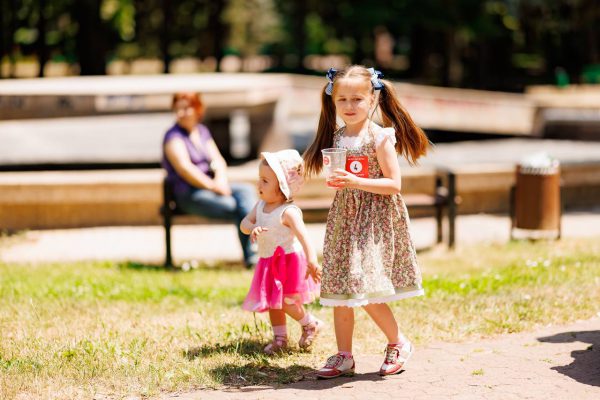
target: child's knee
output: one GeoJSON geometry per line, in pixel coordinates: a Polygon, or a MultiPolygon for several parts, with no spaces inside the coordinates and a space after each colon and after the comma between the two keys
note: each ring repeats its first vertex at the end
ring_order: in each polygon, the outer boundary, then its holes
{"type": "Polygon", "coordinates": [[[283,300],[283,308],[287,311],[298,311],[303,310],[303,305],[299,297],[297,296],[285,296],[283,300]]]}

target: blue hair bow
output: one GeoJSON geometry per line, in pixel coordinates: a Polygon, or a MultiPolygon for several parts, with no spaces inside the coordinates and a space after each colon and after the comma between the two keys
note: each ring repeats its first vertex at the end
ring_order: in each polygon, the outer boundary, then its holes
{"type": "Polygon", "coordinates": [[[329,82],[325,90],[326,94],[331,96],[332,95],[334,78],[337,73],[337,70],[333,68],[330,68],[327,73],[326,76],[329,82]]]}
{"type": "Polygon", "coordinates": [[[383,77],[383,75],[380,71],[376,70],[373,68],[366,69],[370,72],[371,76],[371,80],[374,90],[380,90],[384,88],[384,87],[383,83],[379,79],[383,77]]]}

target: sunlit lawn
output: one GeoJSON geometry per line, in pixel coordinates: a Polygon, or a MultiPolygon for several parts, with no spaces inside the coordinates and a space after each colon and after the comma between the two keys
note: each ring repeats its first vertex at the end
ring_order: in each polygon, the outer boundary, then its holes
{"type": "MultiPolygon", "coordinates": [[[[172,272],[156,267],[127,263],[94,262],[73,264],[0,265],[0,398],[83,398],[157,395],[162,392],[231,385],[287,383],[301,379],[313,379],[312,370],[335,350],[333,331],[328,328],[311,352],[292,352],[273,357],[264,356],[260,351],[271,335],[266,315],[254,315],[240,310],[252,273],[238,266],[203,266],[190,272],[172,272]]],[[[600,238],[471,247],[452,252],[438,250],[420,255],[426,291],[425,297],[401,301],[393,305],[404,332],[420,346],[435,341],[456,341],[531,329],[539,325],[562,323],[594,316],[600,311],[600,238]]],[[[355,337],[355,354],[380,354],[385,340],[363,311],[358,310],[355,337]]],[[[331,310],[313,304],[312,311],[332,325],[331,310]]],[[[292,341],[299,337],[299,328],[290,321],[292,341]]]]}

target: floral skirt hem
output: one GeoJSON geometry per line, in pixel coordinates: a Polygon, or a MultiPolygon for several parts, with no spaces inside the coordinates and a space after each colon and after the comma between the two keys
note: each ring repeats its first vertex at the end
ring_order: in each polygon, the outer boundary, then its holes
{"type": "Polygon", "coordinates": [[[355,307],[364,306],[370,304],[380,304],[413,297],[424,295],[424,288],[411,288],[409,290],[404,289],[393,294],[387,295],[375,295],[370,297],[366,297],[370,295],[363,295],[358,298],[355,296],[351,297],[347,295],[341,295],[321,293],[320,299],[319,301],[322,306],[338,306],[355,307]]]}

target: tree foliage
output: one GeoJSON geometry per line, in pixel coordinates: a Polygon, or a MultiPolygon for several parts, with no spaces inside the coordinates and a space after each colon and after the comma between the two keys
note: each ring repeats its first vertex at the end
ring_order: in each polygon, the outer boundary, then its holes
{"type": "Polygon", "coordinates": [[[184,57],[206,58],[213,57],[219,62],[227,53],[247,57],[259,54],[271,55],[275,70],[310,72],[305,61],[307,55],[343,55],[353,62],[379,65],[387,76],[440,85],[516,90],[531,82],[552,82],[558,68],[574,81],[578,81],[585,67],[600,63],[600,6],[596,0],[375,0],[370,2],[351,0],[327,2],[315,0],[3,0],[1,8],[0,55],[10,65],[19,59],[36,59],[42,66],[48,61],[65,61],[78,64],[81,74],[102,74],[111,60],[133,60],[139,58],[162,58],[167,73],[171,61],[184,57]]]}

